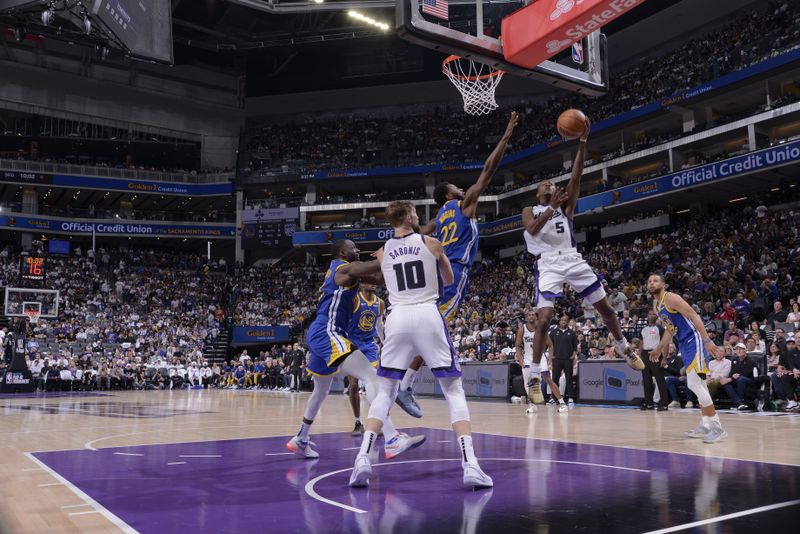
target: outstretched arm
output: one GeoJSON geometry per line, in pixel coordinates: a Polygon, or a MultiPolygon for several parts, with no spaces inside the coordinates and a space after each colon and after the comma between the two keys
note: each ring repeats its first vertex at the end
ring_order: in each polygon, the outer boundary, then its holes
{"type": "Polygon", "coordinates": [[[583,173],[586,150],[587,142],[590,126],[587,118],[587,126],[586,131],[579,141],[579,146],[573,164],[570,179],[565,189],[568,196],[566,210],[566,215],[571,218],[573,217],[580,194],[581,178],[583,173]]]}
{"type": "Polygon", "coordinates": [[[505,132],[495,148],[489,156],[477,181],[466,192],[464,198],[461,203],[461,211],[468,217],[473,218],[476,216],[478,201],[481,194],[486,190],[494,175],[505,152],[506,148],[514,129],[518,123],[518,113],[512,112],[505,132]]]}
{"type": "Polygon", "coordinates": [[[378,285],[383,284],[383,279],[381,271],[380,262],[376,260],[365,262],[357,261],[341,265],[337,270],[334,276],[334,283],[339,286],[347,287],[355,285],[361,280],[378,285]],[[379,276],[380,282],[376,281],[379,276]]]}
{"type": "Polygon", "coordinates": [[[423,235],[431,235],[436,229],[436,218],[432,219],[426,224],[422,227],[421,228],[420,233],[423,235]]]}

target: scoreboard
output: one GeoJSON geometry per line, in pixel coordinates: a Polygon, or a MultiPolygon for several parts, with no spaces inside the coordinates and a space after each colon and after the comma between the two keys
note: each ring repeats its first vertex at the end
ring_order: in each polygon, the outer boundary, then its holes
{"type": "Polygon", "coordinates": [[[46,257],[42,255],[23,255],[20,259],[20,280],[23,282],[30,282],[40,284],[44,282],[46,278],[46,257]]]}
{"type": "Polygon", "coordinates": [[[253,250],[267,247],[292,248],[292,236],[295,232],[299,223],[299,208],[262,208],[244,209],[242,213],[241,241],[243,249],[253,250]]]}
{"type": "Polygon", "coordinates": [[[245,224],[242,233],[242,248],[247,249],[266,247],[277,247],[286,248],[292,246],[292,238],[297,226],[297,221],[293,220],[273,220],[245,224]]]}

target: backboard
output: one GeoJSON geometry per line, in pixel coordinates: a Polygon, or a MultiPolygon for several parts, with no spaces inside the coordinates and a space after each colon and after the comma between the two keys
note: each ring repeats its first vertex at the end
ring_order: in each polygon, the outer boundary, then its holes
{"type": "Polygon", "coordinates": [[[504,56],[501,20],[517,10],[524,8],[531,3],[515,0],[449,0],[449,21],[430,15],[430,0],[398,0],[396,6],[396,30],[400,37],[413,43],[439,51],[446,55],[458,55],[500,69],[510,74],[537,80],[559,88],[590,95],[604,94],[609,87],[606,40],[599,30],[589,34],[579,41],[580,45],[574,51],[568,46],[549,59],[532,68],[527,68],[508,61],[504,56]],[[429,6],[422,12],[425,2],[429,6]]]}
{"type": "Polygon", "coordinates": [[[5,287],[4,308],[4,314],[9,317],[28,317],[28,315],[24,312],[37,305],[41,312],[40,318],[57,318],[60,301],[60,292],[57,290],[5,287]]]}

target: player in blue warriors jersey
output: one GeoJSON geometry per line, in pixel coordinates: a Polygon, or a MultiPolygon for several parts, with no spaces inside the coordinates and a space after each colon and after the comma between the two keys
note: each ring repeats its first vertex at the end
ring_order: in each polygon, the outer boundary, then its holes
{"type": "MultiPolygon", "coordinates": [[[[440,207],[435,218],[421,229],[422,234],[429,235],[435,231],[452,266],[455,278],[453,284],[440,289],[439,310],[448,322],[454,318],[467,293],[469,285],[468,275],[478,251],[478,241],[477,210],[479,197],[486,190],[498,168],[514,129],[517,125],[519,120],[517,113],[512,112],[505,131],[495,148],[485,162],[483,169],[476,182],[465,191],[453,184],[445,182],[438,184],[434,190],[434,201],[440,207]]],[[[395,401],[412,417],[422,417],[422,412],[413,395],[413,384],[417,373],[424,360],[418,356],[411,363],[401,382],[400,390],[395,401]]]]}
{"type": "Polygon", "coordinates": [[[706,443],[715,443],[726,437],[727,433],[722,427],[704,377],[708,372],[709,353],[716,355],[724,353],[724,349],[714,344],[708,335],[701,318],[687,302],[678,295],[666,291],[665,278],[660,274],[651,274],[648,279],[648,290],[654,298],[655,311],[664,325],[664,334],[660,343],[650,354],[650,360],[656,362],[661,354],[667,354],[670,343],[676,337],[679,351],[684,360],[687,387],[696,395],[701,408],[702,422],[697,428],[686,433],[687,437],[700,438],[706,443]]]}
{"type": "MultiPolygon", "coordinates": [[[[357,295],[359,282],[382,283],[382,276],[370,277],[370,273],[375,272],[374,262],[358,262],[359,251],[351,240],[340,240],[333,244],[332,251],[334,258],[331,262],[319,291],[317,312],[308,332],[307,341],[311,355],[308,366],[308,372],[314,376],[314,389],[306,407],[299,431],[286,445],[289,450],[304,458],[319,458],[318,453],[309,437],[310,428],[325,399],[329,394],[334,375],[340,371],[365,382],[370,403],[377,393],[377,371],[364,354],[356,350],[356,346],[349,336],[350,323],[354,313],[354,302],[357,295]]],[[[400,433],[391,424],[384,430],[386,458],[391,458],[410,448],[418,446],[425,440],[424,436],[411,437],[400,433]]]]}
{"type": "MultiPolygon", "coordinates": [[[[376,285],[362,283],[354,300],[354,311],[348,332],[351,341],[373,366],[377,367],[379,359],[379,354],[376,337],[383,339],[383,317],[385,308],[383,300],[376,295],[376,285]]],[[[358,379],[348,375],[349,398],[355,419],[355,425],[351,435],[358,436],[363,434],[364,429],[360,416],[360,396],[358,379]]]]}

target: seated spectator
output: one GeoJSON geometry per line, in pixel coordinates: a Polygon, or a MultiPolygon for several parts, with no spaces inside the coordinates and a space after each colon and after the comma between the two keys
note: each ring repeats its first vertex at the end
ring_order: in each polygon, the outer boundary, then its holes
{"type": "Polygon", "coordinates": [[[721,388],[730,381],[731,368],[732,364],[730,360],[724,356],[724,354],[715,355],[708,365],[709,369],[709,373],[706,380],[712,399],[716,398],[721,388]]]}
{"type": "Polygon", "coordinates": [[[746,388],[755,384],[754,379],[755,362],[751,359],[747,357],[747,347],[742,343],[737,343],[734,348],[736,357],[731,365],[730,377],[719,380],[721,385],[738,410],[746,410],[748,407],[744,400],[746,388]]]}
{"type": "Polygon", "coordinates": [[[750,301],[745,298],[744,293],[740,291],[741,292],[737,292],[736,297],[733,303],[733,307],[740,318],[741,317],[745,318],[749,316],[751,311],[751,305],[750,301]]]}
{"type": "Polygon", "coordinates": [[[782,301],[776,299],[773,303],[773,309],[771,313],[767,316],[767,323],[774,329],[776,323],[781,322],[779,323],[787,322],[788,312],[783,309],[782,301]]]}
{"type": "Polygon", "coordinates": [[[732,320],[728,322],[727,328],[725,331],[723,339],[724,343],[729,343],[734,346],[739,342],[744,341],[744,332],[736,326],[735,322],[732,320]],[[735,340],[731,342],[731,336],[736,336],[735,340]]]}
{"type": "MultiPolygon", "coordinates": [[[[664,370],[666,384],[670,399],[669,408],[680,408],[681,404],[678,392],[678,386],[685,386],[685,377],[682,373],[684,365],[682,357],[678,355],[674,344],[670,343],[667,356],[662,359],[662,366],[664,370]]],[[[686,395],[686,408],[692,408],[696,398],[689,388],[685,387],[686,395]]]]}
{"type": "Polygon", "coordinates": [[[61,391],[72,391],[73,376],[69,368],[61,368],[59,377],[61,386],[61,391]]]}
{"type": "Polygon", "coordinates": [[[780,378],[782,385],[782,391],[788,401],[786,409],[793,409],[798,407],[797,396],[797,389],[800,384],[800,351],[798,349],[794,338],[789,338],[786,343],[785,366],[782,370],[779,366],[780,378]]]}
{"type": "Polygon", "coordinates": [[[791,312],[788,313],[786,321],[792,323],[796,332],[800,330],[800,303],[794,301],[791,305],[791,312]]]}

